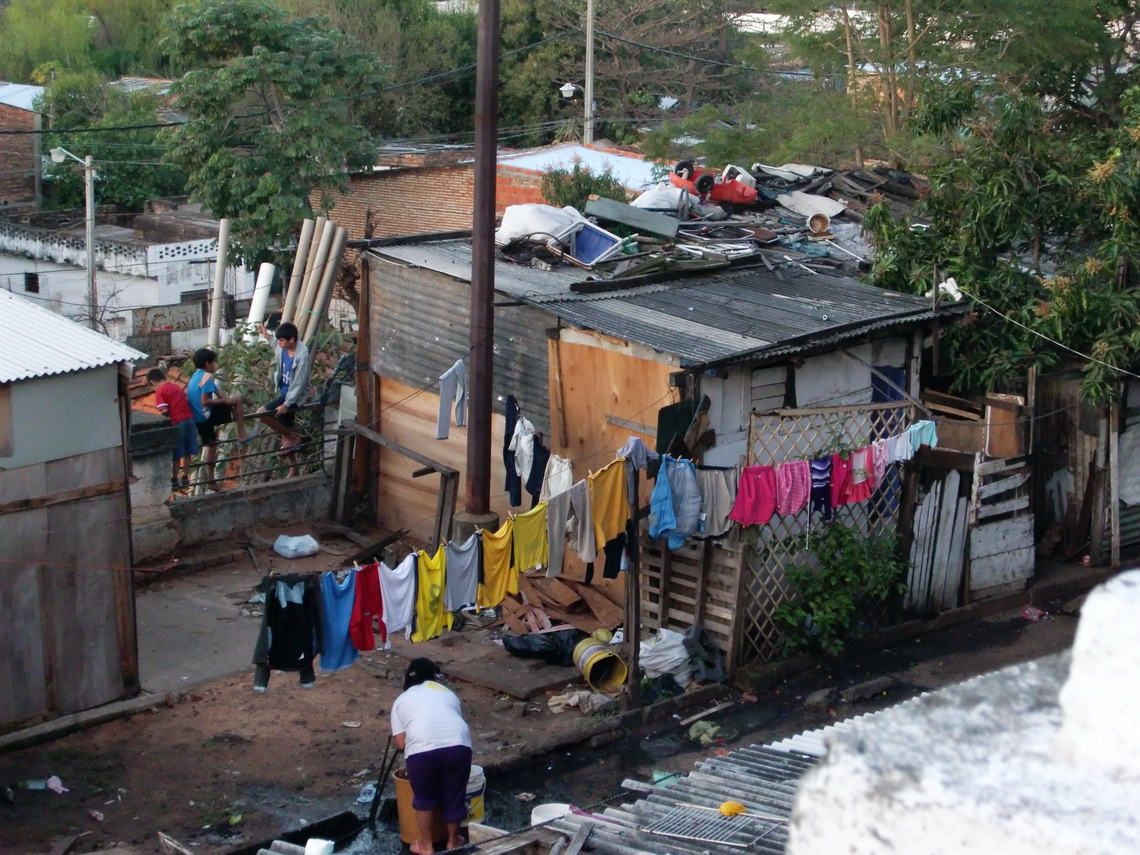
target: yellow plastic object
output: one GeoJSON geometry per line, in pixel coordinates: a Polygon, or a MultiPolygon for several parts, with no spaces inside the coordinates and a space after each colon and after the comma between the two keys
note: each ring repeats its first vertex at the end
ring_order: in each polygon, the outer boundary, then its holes
{"type": "Polygon", "coordinates": [[[741,803],[734,801],[726,801],[719,806],[719,811],[722,815],[729,817],[747,813],[746,807],[741,803]]]}

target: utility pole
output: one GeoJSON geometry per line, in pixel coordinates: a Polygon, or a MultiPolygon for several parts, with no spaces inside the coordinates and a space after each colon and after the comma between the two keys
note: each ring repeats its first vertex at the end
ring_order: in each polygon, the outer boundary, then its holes
{"type": "Polygon", "coordinates": [[[586,62],[584,96],[585,103],[584,142],[591,145],[594,141],[594,25],[595,13],[594,0],[587,0],[586,41],[586,62]]]}
{"type": "Polygon", "coordinates": [[[470,387],[465,496],[465,522],[477,526],[490,524],[491,426],[494,329],[493,303],[494,291],[494,243],[497,149],[499,21],[500,0],[480,0],[478,13],[477,84],[475,107],[475,183],[474,190],[469,342],[470,387]]]}
{"type": "Polygon", "coordinates": [[[92,156],[80,157],[61,147],[55,147],[49,152],[53,163],[61,164],[69,157],[84,166],[85,176],[86,259],[87,294],[89,307],[89,326],[93,329],[98,330],[98,299],[96,277],[95,248],[95,211],[94,182],[95,168],[92,156]]]}

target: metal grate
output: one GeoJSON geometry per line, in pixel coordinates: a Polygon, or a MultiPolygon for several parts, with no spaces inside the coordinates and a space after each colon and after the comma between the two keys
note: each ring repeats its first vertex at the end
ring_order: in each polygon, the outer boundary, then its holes
{"type": "MultiPolygon", "coordinates": [[[[752,414],[749,435],[749,464],[771,464],[817,457],[840,450],[860,448],[875,440],[903,433],[913,420],[913,406],[902,401],[858,406],[779,411],[768,415],[752,414]]],[[[777,609],[796,595],[786,578],[785,567],[790,564],[803,565],[807,558],[794,546],[798,535],[821,523],[806,510],[794,516],[774,516],[768,525],[746,529],[749,545],[744,572],[742,605],[741,662],[774,660],[780,652],[780,630],[772,618],[777,609]]],[[[893,465],[888,468],[879,486],[867,501],[835,508],[835,520],[872,536],[895,529],[901,488],[902,465],[893,465]]],[[[886,618],[885,606],[877,603],[862,616],[869,625],[880,625],[886,618]]]]}
{"type": "Polygon", "coordinates": [[[670,812],[642,828],[646,832],[672,837],[703,842],[716,843],[739,848],[746,848],[756,843],[778,827],[782,823],[743,814],[726,818],[715,809],[683,805],[679,805],[670,812]]]}

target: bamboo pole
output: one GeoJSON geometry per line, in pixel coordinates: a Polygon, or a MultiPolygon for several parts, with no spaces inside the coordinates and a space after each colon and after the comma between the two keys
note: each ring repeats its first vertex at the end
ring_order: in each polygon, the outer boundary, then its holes
{"type": "Polygon", "coordinates": [[[325,265],[332,240],[336,231],[336,223],[326,222],[321,234],[320,240],[315,253],[309,258],[312,263],[306,274],[306,278],[293,318],[293,322],[302,336],[307,327],[310,316],[317,293],[320,280],[323,276],[325,265]]]}
{"type": "Polygon", "coordinates": [[[314,339],[325,319],[331,300],[333,288],[339,269],[339,264],[347,239],[347,230],[337,226],[331,249],[326,262],[318,293],[314,303],[309,322],[306,327],[305,342],[309,343],[314,339]]]}
{"type": "Polygon", "coordinates": [[[304,219],[298,240],[295,257],[286,291],[286,297],[281,317],[282,321],[289,320],[295,308],[303,280],[315,229],[315,222],[310,219],[304,219]]]}

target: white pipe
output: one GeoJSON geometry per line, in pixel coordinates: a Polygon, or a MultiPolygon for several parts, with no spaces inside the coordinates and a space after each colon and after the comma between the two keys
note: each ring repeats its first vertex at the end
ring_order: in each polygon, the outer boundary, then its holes
{"type": "Polygon", "coordinates": [[[215,274],[210,309],[210,322],[207,342],[210,347],[218,347],[220,340],[220,333],[224,295],[224,287],[227,267],[229,232],[230,225],[227,217],[220,220],[218,239],[218,250],[215,274]]]}
{"type": "Polygon", "coordinates": [[[320,282],[323,277],[326,262],[331,244],[337,230],[336,223],[328,222],[322,232],[319,244],[311,259],[312,266],[307,275],[294,316],[293,323],[297,326],[299,334],[303,339],[304,333],[308,326],[320,282]]]}
{"type": "Polygon", "coordinates": [[[260,266],[256,282],[254,292],[247,320],[247,337],[252,340],[256,339],[258,326],[264,322],[271,285],[277,270],[276,266],[270,263],[264,263],[260,266]]]}
{"type": "Polygon", "coordinates": [[[319,290],[304,338],[307,344],[315,337],[325,319],[328,309],[335,280],[339,271],[339,262],[344,249],[347,238],[347,230],[336,226],[336,232],[321,281],[319,290]]]}
{"type": "Polygon", "coordinates": [[[288,321],[295,308],[300,292],[315,227],[314,221],[306,218],[303,222],[301,233],[298,239],[294,262],[286,291],[286,298],[282,312],[281,321],[288,321]]]}

